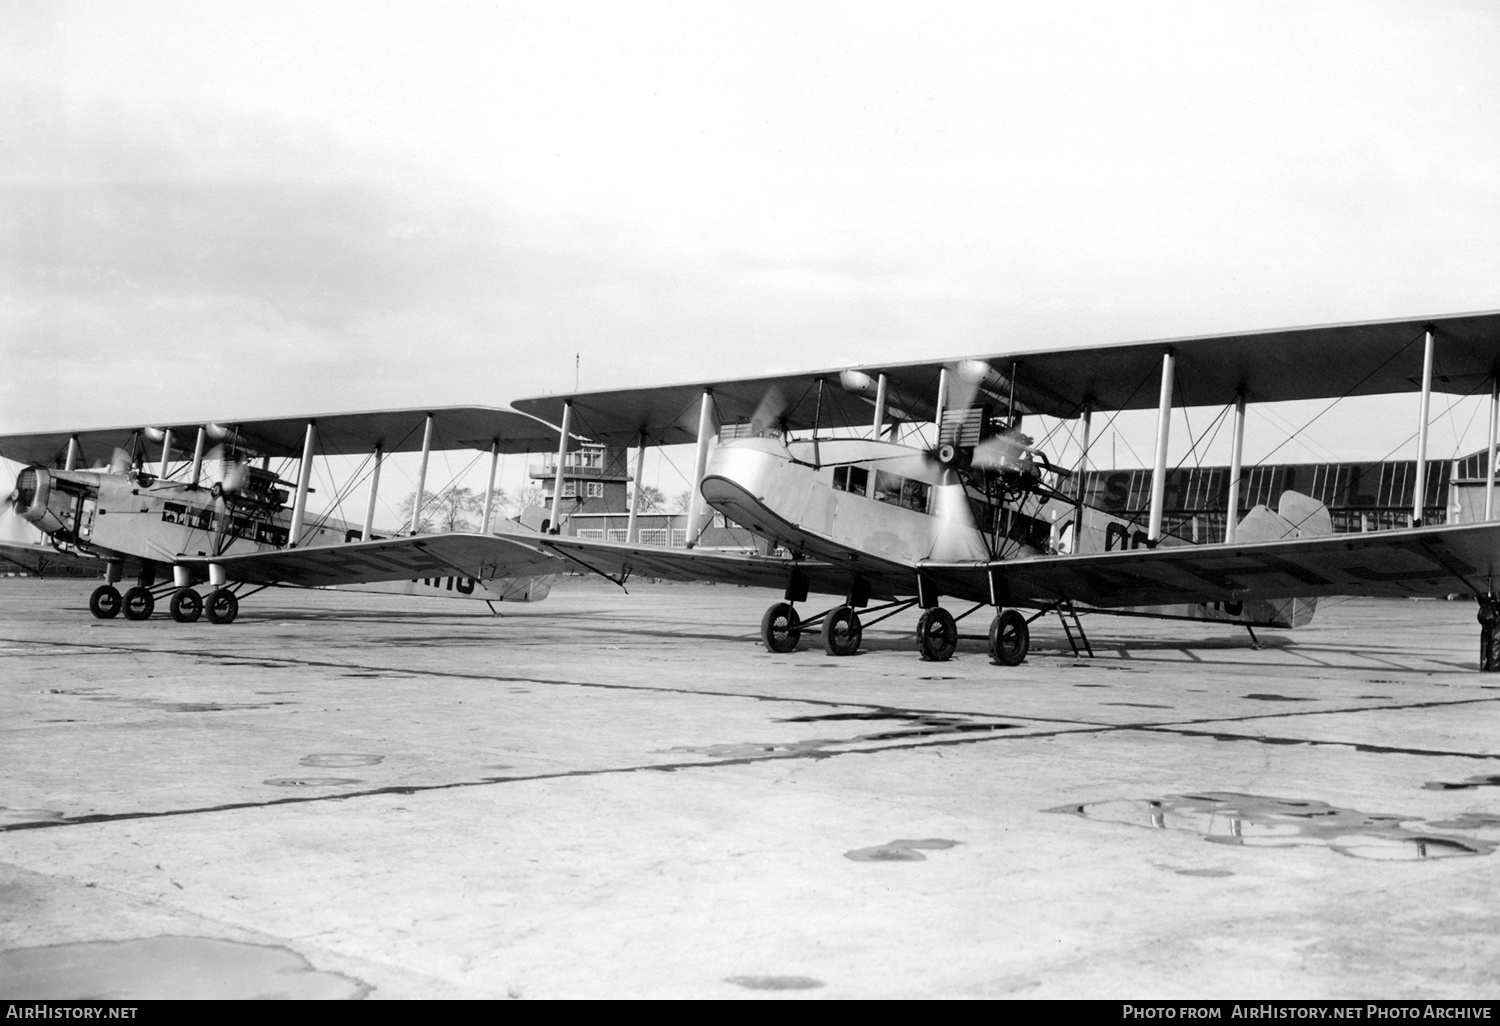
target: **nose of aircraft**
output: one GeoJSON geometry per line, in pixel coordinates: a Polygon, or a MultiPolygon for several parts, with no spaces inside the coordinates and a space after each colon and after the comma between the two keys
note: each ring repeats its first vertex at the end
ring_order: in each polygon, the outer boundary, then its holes
{"type": "Polygon", "coordinates": [[[721,445],[710,455],[702,486],[703,497],[711,505],[736,522],[755,529],[768,530],[779,517],[772,516],[770,506],[777,505],[779,469],[791,467],[790,452],[778,438],[760,437],[734,440],[721,445]]]}

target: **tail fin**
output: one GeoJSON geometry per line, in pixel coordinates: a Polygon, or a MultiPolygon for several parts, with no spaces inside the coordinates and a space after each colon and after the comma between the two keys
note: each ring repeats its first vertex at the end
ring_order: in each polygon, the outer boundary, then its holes
{"type": "MultiPolygon", "coordinates": [[[[1237,526],[1236,542],[1275,541],[1287,538],[1325,536],[1333,533],[1331,516],[1325,504],[1304,494],[1288,490],[1281,494],[1276,512],[1262,505],[1251,510],[1237,526]]],[[[1299,627],[1311,622],[1316,608],[1316,598],[1293,598],[1280,600],[1259,600],[1245,604],[1247,614],[1254,606],[1253,619],[1289,628],[1299,627]]]]}
{"type": "Polygon", "coordinates": [[[1308,496],[1292,491],[1284,491],[1278,503],[1278,510],[1274,512],[1264,505],[1255,507],[1237,524],[1236,541],[1241,542],[1275,541],[1295,537],[1310,537],[1333,534],[1331,516],[1325,504],[1308,496]]]}

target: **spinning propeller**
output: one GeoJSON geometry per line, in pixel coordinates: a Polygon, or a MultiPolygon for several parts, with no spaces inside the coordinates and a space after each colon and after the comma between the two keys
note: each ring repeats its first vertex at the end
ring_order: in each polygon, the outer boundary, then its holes
{"type": "Polygon", "coordinates": [[[250,479],[248,459],[222,444],[218,444],[206,452],[204,458],[205,477],[211,482],[211,490],[215,498],[225,494],[236,495],[243,492],[250,479]]]}
{"type": "Polygon", "coordinates": [[[10,481],[9,485],[3,488],[4,499],[0,501],[0,517],[13,513],[15,508],[22,497],[19,474],[10,481]]]}
{"type": "Polygon", "coordinates": [[[773,384],[763,396],[750,420],[750,427],[753,434],[759,436],[774,430],[783,434],[786,429],[785,417],[790,404],[781,389],[773,384]]]}

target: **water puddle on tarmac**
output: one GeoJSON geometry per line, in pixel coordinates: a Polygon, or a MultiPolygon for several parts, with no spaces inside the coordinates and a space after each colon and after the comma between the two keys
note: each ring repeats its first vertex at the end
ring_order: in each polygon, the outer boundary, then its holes
{"type": "Polygon", "coordinates": [[[723,743],[704,746],[679,746],[659,751],[671,753],[699,753],[714,758],[740,759],[780,755],[817,755],[832,747],[871,742],[912,740],[944,735],[981,734],[1017,729],[1016,723],[976,722],[970,717],[909,712],[897,709],[879,709],[866,711],[820,714],[786,718],[773,721],[779,723],[867,722],[887,721],[913,725],[908,729],[895,729],[843,738],[820,738],[789,742],[749,742],[723,743]]]}
{"type": "Polygon", "coordinates": [[[245,703],[215,702],[176,702],[130,697],[107,693],[97,694],[101,689],[94,687],[67,689],[47,689],[42,693],[77,696],[86,701],[126,705],[177,713],[201,713],[252,710],[299,703],[284,701],[245,703]]]}
{"type": "Polygon", "coordinates": [[[299,761],[299,765],[310,767],[329,768],[345,768],[375,766],[383,761],[384,755],[343,753],[308,754],[299,761]]]}
{"type": "Polygon", "coordinates": [[[1424,789],[1440,791],[1468,790],[1492,786],[1500,786],[1500,775],[1481,775],[1467,778],[1460,782],[1433,781],[1423,785],[1424,789]]]}
{"type": "Polygon", "coordinates": [[[741,976],[727,977],[726,981],[748,989],[759,990],[798,990],[815,989],[826,985],[820,980],[805,976],[783,975],[771,975],[767,976],[741,976]]]}
{"type": "Polygon", "coordinates": [[[343,974],[316,970],[304,957],[286,948],[198,937],[162,936],[134,940],[76,943],[0,951],[0,973],[8,996],[16,1000],[245,999],[360,999],[371,993],[371,986],[343,974]]]}
{"type": "Polygon", "coordinates": [[[1436,829],[1455,830],[1480,830],[1500,828],[1500,816],[1486,813],[1462,813],[1450,819],[1435,821],[1429,821],[1427,825],[1436,829]]]}
{"type": "Polygon", "coordinates": [[[927,857],[918,849],[937,850],[945,850],[953,848],[961,842],[940,838],[926,838],[922,839],[898,839],[883,845],[852,850],[844,853],[846,858],[859,862],[900,862],[925,861],[927,857]]]}
{"type": "MultiPolygon", "coordinates": [[[[1247,847],[1280,847],[1322,845],[1346,856],[1383,861],[1404,861],[1490,854],[1497,847],[1494,842],[1414,831],[1401,826],[1405,822],[1419,821],[1421,817],[1372,814],[1334,807],[1323,802],[1224,792],[1169,795],[1160,799],[1120,800],[1062,806],[1044,811],[1076,815],[1086,819],[1118,823],[1152,829],[1167,829],[1198,833],[1210,842],[1247,847]]],[[[1447,829],[1466,829],[1453,821],[1425,825],[1447,829]]]]}
{"type": "Polygon", "coordinates": [[[837,722],[850,721],[889,721],[911,724],[911,729],[901,729],[857,736],[851,741],[873,741],[894,740],[954,733],[981,733],[1016,729],[1016,724],[975,722],[970,717],[910,712],[897,709],[879,709],[867,711],[811,715],[781,719],[775,722],[790,723],[837,722]]]}
{"type": "Polygon", "coordinates": [[[45,809],[27,809],[0,807],[0,827],[14,824],[29,823],[57,822],[64,819],[63,812],[45,809]]]}

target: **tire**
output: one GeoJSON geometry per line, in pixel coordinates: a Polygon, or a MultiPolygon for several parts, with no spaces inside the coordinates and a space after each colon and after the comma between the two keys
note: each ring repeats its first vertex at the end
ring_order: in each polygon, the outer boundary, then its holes
{"type": "Polygon", "coordinates": [[[123,601],[124,614],[127,620],[140,621],[148,619],[154,611],[154,598],[150,591],[144,587],[137,586],[130,589],[124,594],[123,601]]]}
{"type": "Polygon", "coordinates": [[[862,627],[857,613],[853,607],[843,604],[828,613],[823,622],[822,634],[825,651],[828,655],[841,657],[854,655],[858,650],[862,635],[862,627]]]}
{"type": "Polygon", "coordinates": [[[230,590],[221,588],[210,593],[205,602],[205,611],[210,622],[216,624],[228,624],[233,622],[237,615],[238,609],[238,599],[230,590]]]}
{"type": "Polygon", "coordinates": [[[923,611],[917,623],[917,637],[921,657],[924,661],[943,662],[949,660],[957,649],[958,633],[955,620],[948,611],[940,607],[934,607],[923,611]]]}
{"type": "Polygon", "coordinates": [[[763,617],[761,625],[761,638],[766,648],[771,652],[780,654],[789,653],[797,647],[801,637],[800,618],[790,603],[782,602],[770,606],[763,617]]]}
{"type": "Polygon", "coordinates": [[[1029,650],[1029,626],[1024,616],[1016,610],[1005,610],[998,614],[992,624],[989,637],[991,655],[996,664],[1008,666],[1018,665],[1025,659],[1029,650]]]}
{"type": "Polygon", "coordinates": [[[92,615],[99,619],[111,619],[118,615],[123,605],[123,601],[120,592],[111,585],[102,585],[92,593],[89,603],[89,608],[92,615]]]}
{"type": "Polygon", "coordinates": [[[169,611],[174,621],[181,623],[189,623],[196,622],[202,614],[204,609],[204,602],[202,596],[196,591],[190,588],[185,588],[175,592],[169,602],[169,611]]]}

